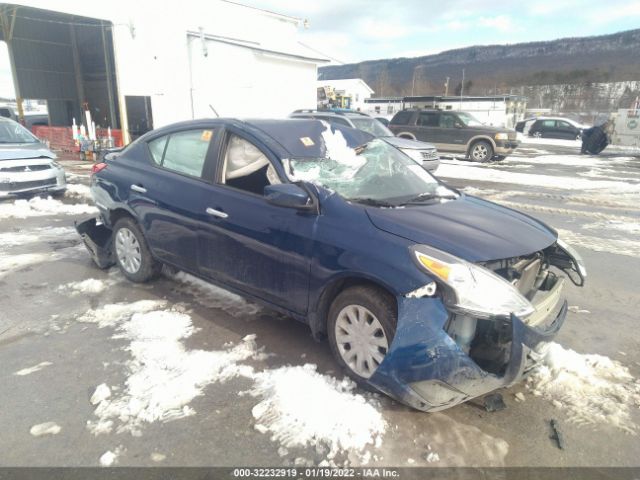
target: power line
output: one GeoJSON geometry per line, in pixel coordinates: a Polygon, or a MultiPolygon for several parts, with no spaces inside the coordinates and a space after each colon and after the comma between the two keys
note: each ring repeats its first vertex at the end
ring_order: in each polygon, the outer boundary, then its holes
{"type": "Polygon", "coordinates": [[[298,43],[307,48],[330,59],[335,62],[340,64],[343,65],[346,63],[327,54],[308,45],[300,41],[298,43]]]}

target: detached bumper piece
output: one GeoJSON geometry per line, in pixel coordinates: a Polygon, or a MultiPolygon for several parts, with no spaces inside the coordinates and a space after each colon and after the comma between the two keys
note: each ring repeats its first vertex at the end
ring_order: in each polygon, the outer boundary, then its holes
{"type": "Polygon", "coordinates": [[[536,351],[539,347],[553,339],[564,322],[567,312],[567,303],[557,296],[558,288],[554,290],[540,306],[534,326],[515,316],[492,319],[491,331],[476,334],[476,339],[489,335],[502,335],[507,339],[500,343],[503,361],[500,368],[491,368],[492,360],[474,358],[474,346],[468,354],[447,332],[446,327],[452,316],[438,298],[414,298],[398,297],[399,314],[396,335],[384,360],[369,381],[371,385],[390,396],[416,409],[424,411],[439,411],[500,388],[509,386],[517,382],[535,366],[536,359],[541,357],[536,351]],[[555,309],[551,304],[555,302],[555,309]]]}
{"type": "Polygon", "coordinates": [[[90,253],[93,260],[99,268],[106,269],[115,264],[115,259],[113,253],[112,234],[112,230],[101,224],[95,217],[80,223],[75,222],[76,231],[80,234],[87,249],[90,253]]]}

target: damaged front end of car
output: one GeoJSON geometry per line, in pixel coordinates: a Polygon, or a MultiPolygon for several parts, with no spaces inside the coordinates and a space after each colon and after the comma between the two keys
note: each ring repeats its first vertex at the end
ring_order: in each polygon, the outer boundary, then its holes
{"type": "Polygon", "coordinates": [[[425,271],[433,281],[414,291],[398,297],[398,321],[395,337],[383,361],[370,379],[371,384],[383,392],[418,410],[427,411],[443,410],[496,389],[513,385],[535,367],[544,355],[544,346],[554,338],[564,322],[567,312],[567,304],[563,294],[565,280],[562,271],[578,286],[585,284],[586,272],[582,259],[573,249],[559,240],[543,250],[529,255],[474,264],[422,244],[412,247],[410,252],[418,267],[425,271]]]}

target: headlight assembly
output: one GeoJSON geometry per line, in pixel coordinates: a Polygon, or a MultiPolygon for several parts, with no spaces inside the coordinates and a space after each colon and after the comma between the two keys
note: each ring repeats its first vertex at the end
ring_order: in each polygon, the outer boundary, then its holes
{"type": "Polygon", "coordinates": [[[531,303],[511,284],[504,279],[485,268],[466,261],[462,259],[425,245],[416,245],[411,248],[412,254],[418,266],[434,277],[434,279],[449,288],[451,294],[445,300],[449,307],[482,318],[497,316],[509,316],[513,313],[522,319],[535,311],[531,303]]]}
{"type": "Polygon", "coordinates": [[[508,134],[506,133],[496,133],[495,135],[495,139],[498,140],[508,140],[508,134]]]}

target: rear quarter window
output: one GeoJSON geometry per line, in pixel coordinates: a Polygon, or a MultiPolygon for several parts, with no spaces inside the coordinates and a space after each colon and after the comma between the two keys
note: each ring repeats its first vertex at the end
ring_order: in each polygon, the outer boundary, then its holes
{"type": "Polygon", "coordinates": [[[411,119],[413,112],[409,111],[404,111],[402,112],[398,112],[392,119],[390,123],[393,125],[407,125],[411,119]]]}

